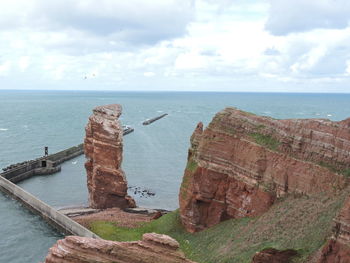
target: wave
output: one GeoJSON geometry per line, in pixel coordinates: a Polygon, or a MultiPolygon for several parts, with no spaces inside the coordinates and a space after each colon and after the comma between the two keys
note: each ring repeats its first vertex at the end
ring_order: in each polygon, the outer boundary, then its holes
{"type": "Polygon", "coordinates": [[[7,131],[9,129],[5,128],[0,128],[0,131],[7,131]]]}

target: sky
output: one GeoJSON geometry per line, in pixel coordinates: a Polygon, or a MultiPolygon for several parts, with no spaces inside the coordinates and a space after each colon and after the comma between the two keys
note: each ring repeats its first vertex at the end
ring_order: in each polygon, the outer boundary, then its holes
{"type": "Polygon", "coordinates": [[[174,90],[185,91],[294,92],[313,92],[350,93],[350,0],[127,0],[0,0],[0,89],[93,90],[120,90],[135,91],[139,90],[170,91],[174,90]]]}

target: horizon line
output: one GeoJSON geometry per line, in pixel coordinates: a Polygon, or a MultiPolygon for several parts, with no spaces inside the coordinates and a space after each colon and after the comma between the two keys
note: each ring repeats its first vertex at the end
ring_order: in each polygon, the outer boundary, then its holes
{"type": "Polygon", "coordinates": [[[232,91],[216,90],[218,91],[210,90],[109,90],[83,89],[75,90],[69,89],[71,90],[65,89],[0,89],[0,93],[2,91],[43,91],[74,92],[127,92],[134,93],[140,92],[147,93],[153,93],[157,92],[162,93],[170,93],[174,92],[178,93],[182,92],[183,93],[267,93],[272,94],[270,93],[297,94],[345,94],[349,96],[350,92],[341,91],[337,92],[338,91],[315,91],[311,92],[293,91],[232,91]]]}

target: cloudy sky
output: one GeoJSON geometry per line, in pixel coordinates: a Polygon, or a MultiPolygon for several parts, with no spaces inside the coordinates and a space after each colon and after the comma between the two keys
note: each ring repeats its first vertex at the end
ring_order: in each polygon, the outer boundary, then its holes
{"type": "Polygon", "coordinates": [[[350,92],[350,0],[126,0],[0,0],[0,89],[129,90],[243,91],[350,92]]]}

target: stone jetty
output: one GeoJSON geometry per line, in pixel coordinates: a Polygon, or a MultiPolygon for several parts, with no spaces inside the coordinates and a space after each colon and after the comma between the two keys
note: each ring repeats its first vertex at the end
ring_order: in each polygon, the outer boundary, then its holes
{"type": "Polygon", "coordinates": [[[165,114],[163,114],[154,118],[145,120],[142,124],[144,125],[148,125],[168,115],[166,112],[165,114]]]}

